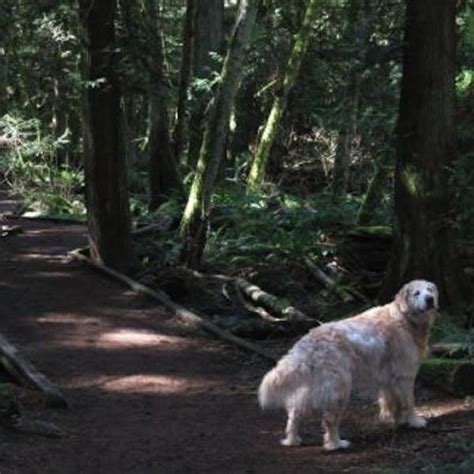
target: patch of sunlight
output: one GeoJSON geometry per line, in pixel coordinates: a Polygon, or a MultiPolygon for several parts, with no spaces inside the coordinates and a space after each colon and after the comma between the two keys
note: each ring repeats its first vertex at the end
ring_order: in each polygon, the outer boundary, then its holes
{"type": "Polygon", "coordinates": [[[99,336],[98,342],[102,348],[114,348],[128,346],[132,346],[147,347],[165,343],[166,344],[176,342],[179,338],[164,335],[149,331],[129,329],[118,329],[106,332],[99,336]]]}
{"type": "Polygon", "coordinates": [[[406,191],[410,196],[414,197],[421,196],[423,190],[421,174],[418,172],[414,166],[407,166],[402,170],[401,175],[401,181],[406,191]]]}
{"type": "Polygon", "coordinates": [[[474,409],[474,400],[467,398],[464,400],[456,400],[436,401],[424,404],[418,406],[416,411],[420,414],[429,418],[435,417],[434,418],[451,414],[462,411],[474,409]]]}
{"type": "Polygon", "coordinates": [[[76,278],[76,276],[71,274],[71,273],[56,271],[36,271],[38,272],[34,272],[34,276],[37,277],[46,277],[50,278],[51,277],[72,278],[72,277],[76,278]]]}
{"type": "Polygon", "coordinates": [[[31,253],[26,253],[20,256],[19,256],[14,260],[25,261],[26,261],[34,259],[39,259],[44,260],[57,261],[67,263],[70,261],[69,257],[68,257],[64,255],[56,255],[49,253],[43,252],[45,253],[37,253],[33,252],[31,253]]]}
{"type": "Polygon", "coordinates": [[[94,325],[101,323],[100,318],[90,317],[86,317],[82,315],[72,314],[50,313],[44,313],[42,316],[37,318],[36,320],[41,323],[60,324],[73,324],[94,325]]]}
{"type": "Polygon", "coordinates": [[[174,394],[178,393],[206,391],[210,387],[215,385],[215,383],[204,379],[189,378],[165,375],[137,374],[132,375],[112,377],[100,377],[97,379],[85,379],[72,381],[67,386],[77,388],[86,388],[95,387],[105,391],[118,393],[131,394],[174,394]]]}

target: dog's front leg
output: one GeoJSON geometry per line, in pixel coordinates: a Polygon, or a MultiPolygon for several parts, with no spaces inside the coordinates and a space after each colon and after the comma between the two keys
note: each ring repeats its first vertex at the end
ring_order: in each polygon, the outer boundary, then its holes
{"type": "Polygon", "coordinates": [[[427,424],[427,419],[415,414],[414,383],[416,378],[413,377],[405,377],[399,379],[394,385],[394,393],[397,401],[398,409],[397,417],[395,419],[398,424],[406,424],[411,427],[416,428],[424,428],[427,424]]]}
{"type": "Polygon", "coordinates": [[[386,388],[381,390],[379,396],[378,402],[380,411],[379,414],[379,418],[382,422],[391,424],[395,424],[398,419],[400,415],[400,407],[396,396],[390,389],[386,388]]]}

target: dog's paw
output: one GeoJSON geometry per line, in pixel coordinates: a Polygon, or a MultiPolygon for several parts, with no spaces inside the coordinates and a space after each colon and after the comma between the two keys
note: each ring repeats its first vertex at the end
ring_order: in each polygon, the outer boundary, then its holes
{"type": "Polygon", "coordinates": [[[332,451],[340,449],[346,449],[350,447],[351,443],[347,440],[340,439],[336,441],[326,442],[324,444],[324,449],[328,451],[332,451]]]}
{"type": "Polygon", "coordinates": [[[286,446],[297,446],[301,445],[302,441],[302,439],[298,436],[287,436],[287,437],[283,439],[280,441],[281,445],[286,446]]]}
{"type": "Polygon", "coordinates": [[[411,415],[407,420],[407,425],[413,428],[417,428],[418,429],[426,427],[427,423],[428,423],[426,419],[420,416],[415,415],[411,415]]]}

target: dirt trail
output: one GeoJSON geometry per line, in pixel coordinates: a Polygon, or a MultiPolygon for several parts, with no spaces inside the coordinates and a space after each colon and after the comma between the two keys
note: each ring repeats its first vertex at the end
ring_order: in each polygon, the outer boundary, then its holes
{"type": "MultiPolygon", "coordinates": [[[[474,418],[472,408],[461,401],[447,401],[425,404],[425,413],[440,416],[432,421],[432,429],[422,434],[412,431],[390,432],[373,421],[365,422],[366,414],[349,416],[344,432],[354,441],[355,447],[346,453],[327,454],[322,451],[319,431],[311,419],[305,427],[307,445],[293,449],[280,447],[278,441],[284,421],[282,415],[261,414],[256,403],[255,386],[269,366],[258,359],[208,338],[194,335],[165,311],[98,274],[65,258],[67,251],[85,244],[84,227],[77,225],[54,225],[49,223],[21,221],[25,233],[0,240],[0,330],[23,349],[39,368],[62,387],[71,404],[70,410],[47,410],[44,417],[62,427],[69,435],[60,439],[10,433],[0,428],[0,474],[193,473],[302,473],[377,472],[389,465],[425,466],[438,458],[446,463],[461,456],[444,448],[449,441],[474,435],[474,418]]],[[[10,210],[12,204],[0,198],[0,213],[10,210]]]]}

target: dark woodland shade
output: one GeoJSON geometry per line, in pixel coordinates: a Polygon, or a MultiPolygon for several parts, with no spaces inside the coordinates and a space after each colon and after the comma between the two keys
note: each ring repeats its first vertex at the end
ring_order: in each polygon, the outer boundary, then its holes
{"type": "Polygon", "coordinates": [[[151,19],[154,26],[157,40],[152,49],[152,59],[154,67],[150,69],[148,103],[148,110],[149,132],[148,136],[149,158],[149,186],[150,190],[149,209],[154,210],[169,199],[175,191],[182,191],[175,154],[172,146],[169,125],[168,100],[167,85],[165,78],[165,64],[162,40],[161,24],[156,4],[148,0],[145,4],[145,13],[151,19]]]}
{"type": "Polygon", "coordinates": [[[135,263],[131,247],[131,226],[123,138],[120,125],[120,90],[115,68],[115,35],[114,20],[116,8],[116,0],[80,0],[80,15],[83,31],[85,48],[83,52],[83,75],[86,80],[93,82],[85,90],[83,99],[84,127],[84,149],[86,180],[86,195],[91,255],[98,260],[111,267],[123,271],[128,271],[135,263]],[[99,83],[93,83],[100,77],[99,83]]]}
{"type": "Polygon", "coordinates": [[[455,97],[454,81],[455,67],[455,22],[456,0],[435,0],[428,3],[417,0],[408,0],[407,5],[403,70],[398,131],[398,152],[395,181],[395,245],[389,272],[381,296],[381,300],[389,300],[403,282],[420,277],[435,281],[439,288],[443,305],[455,305],[460,302],[462,285],[458,273],[457,261],[454,249],[453,222],[454,193],[450,182],[456,157],[454,113],[455,97]]]}

